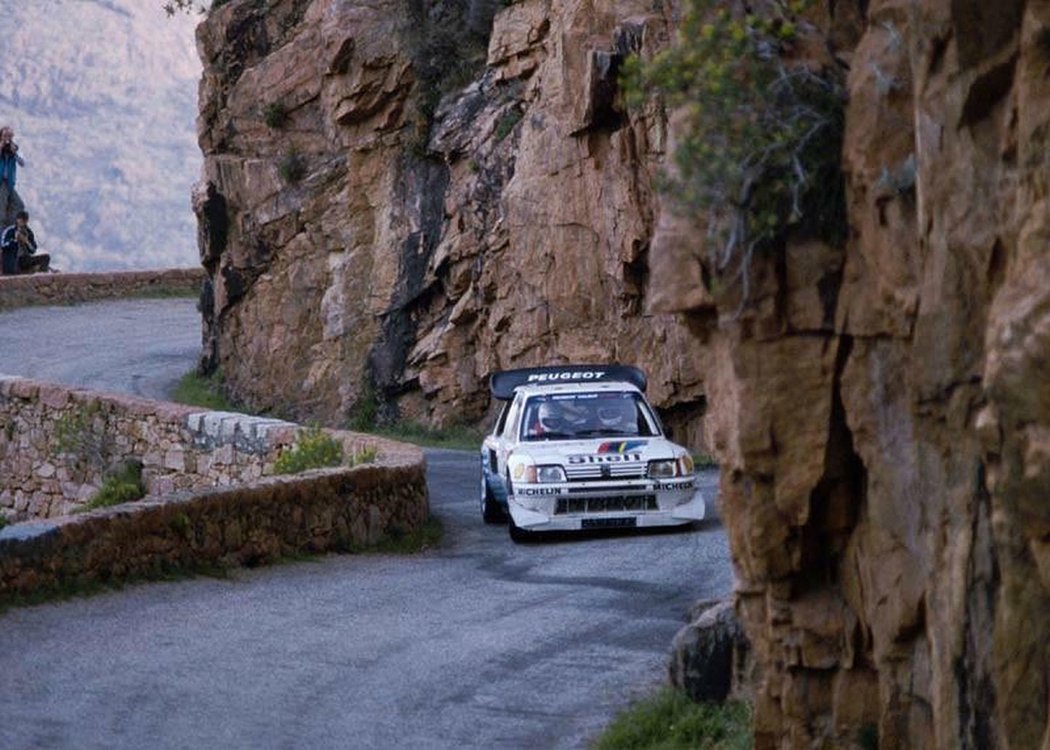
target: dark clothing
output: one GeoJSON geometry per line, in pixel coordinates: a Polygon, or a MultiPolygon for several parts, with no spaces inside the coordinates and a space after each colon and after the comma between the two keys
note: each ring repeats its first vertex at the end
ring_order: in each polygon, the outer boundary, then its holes
{"type": "Polygon", "coordinates": [[[13,144],[7,144],[0,148],[0,218],[1,226],[6,226],[14,223],[16,214],[25,208],[24,204],[16,190],[17,168],[25,164],[24,160],[17,154],[18,148],[13,144]]]}
{"type": "Polygon", "coordinates": [[[17,171],[17,167],[25,164],[24,160],[17,154],[17,149],[10,144],[0,148],[0,182],[6,182],[11,190],[14,191],[16,185],[17,171]]]}
{"type": "Polygon", "coordinates": [[[5,181],[0,181],[0,226],[7,226],[14,223],[17,214],[25,209],[25,204],[17,192],[5,181]]]}
{"type": "Polygon", "coordinates": [[[20,232],[16,223],[5,229],[0,237],[0,250],[2,250],[2,266],[3,274],[29,273],[49,270],[50,255],[45,254],[36,254],[37,246],[33,232],[28,226],[23,227],[24,231],[20,232]]]}

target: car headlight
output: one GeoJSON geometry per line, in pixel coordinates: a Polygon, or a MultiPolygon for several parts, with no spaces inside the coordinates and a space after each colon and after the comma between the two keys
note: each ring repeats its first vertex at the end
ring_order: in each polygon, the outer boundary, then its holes
{"type": "Polygon", "coordinates": [[[567,481],[565,473],[560,465],[542,465],[538,466],[518,460],[512,468],[512,481],[529,484],[538,483],[557,483],[567,481]]]}
{"type": "Polygon", "coordinates": [[[678,459],[679,468],[681,476],[688,476],[693,474],[695,468],[693,459],[689,454],[685,454],[678,459]]]}
{"type": "Polygon", "coordinates": [[[648,477],[655,479],[661,479],[672,478],[677,475],[678,466],[678,462],[672,459],[662,460],[650,461],[648,465],[648,477]]]}
{"type": "Polygon", "coordinates": [[[541,465],[536,468],[536,480],[541,483],[558,483],[566,481],[566,476],[564,471],[561,466],[555,465],[541,465]]]}

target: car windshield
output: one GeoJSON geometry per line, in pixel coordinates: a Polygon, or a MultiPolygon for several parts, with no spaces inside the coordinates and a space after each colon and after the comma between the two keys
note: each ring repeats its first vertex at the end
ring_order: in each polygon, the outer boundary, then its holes
{"type": "Polygon", "coordinates": [[[562,440],[595,437],[620,437],[653,436],[659,434],[656,420],[641,397],[634,392],[601,392],[593,393],[554,394],[535,396],[526,401],[521,430],[521,438],[528,441],[543,440],[562,440]]]}

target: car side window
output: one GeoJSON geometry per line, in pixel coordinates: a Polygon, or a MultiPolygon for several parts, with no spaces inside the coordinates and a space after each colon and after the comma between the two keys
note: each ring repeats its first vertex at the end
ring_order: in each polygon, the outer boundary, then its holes
{"type": "Polygon", "coordinates": [[[510,402],[505,401],[502,402],[500,412],[497,419],[493,434],[498,436],[503,432],[509,411],[510,411],[510,402]]]}
{"type": "Polygon", "coordinates": [[[521,398],[517,396],[511,404],[508,410],[507,408],[505,419],[500,433],[505,439],[514,440],[514,431],[518,416],[521,410],[521,398]]]}
{"type": "Polygon", "coordinates": [[[662,425],[657,415],[645,402],[638,400],[636,403],[639,413],[639,434],[642,436],[652,436],[661,435],[663,431],[662,425]]]}

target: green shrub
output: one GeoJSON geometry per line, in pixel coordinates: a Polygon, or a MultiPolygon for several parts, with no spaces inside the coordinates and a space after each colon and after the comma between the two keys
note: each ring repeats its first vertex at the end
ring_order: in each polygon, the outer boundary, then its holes
{"type": "Polygon", "coordinates": [[[299,182],[306,176],[307,170],[306,160],[302,155],[293,149],[290,149],[279,161],[277,167],[279,175],[284,182],[291,184],[295,184],[299,182]]]}
{"type": "Polygon", "coordinates": [[[494,136],[497,141],[501,141],[512,132],[517,123],[522,119],[523,115],[522,111],[516,107],[511,107],[502,114],[495,127],[494,136]]]}
{"type": "Polygon", "coordinates": [[[377,446],[368,446],[359,450],[355,451],[351,457],[350,465],[356,465],[368,463],[376,463],[379,453],[377,446]]]}
{"type": "Polygon", "coordinates": [[[366,432],[373,430],[376,426],[378,418],[379,404],[374,388],[369,384],[365,383],[362,387],[358,398],[351,408],[349,414],[348,425],[351,430],[366,432]]]}
{"type": "Polygon", "coordinates": [[[273,129],[281,129],[288,123],[288,112],[284,104],[280,102],[270,102],[264,109],[263,118],[267,126],[273,129]]]}
{"type": "Polygon", "coordinates": [[[344,462],[344,452],[342,443],[334,439],[319,427],[311,427],[300,431],[294,446],[282,452],[274,462],[274,473],[279,474],[296,474],[311,469],[338,466],[344,462]]]}
{"type": "Polygon", "coordinates": [[[415,129],[408,146],[417,156],[426,157],[429,133],[435,112],[443,96],[461,90],[478,77],[484,69],[494,14],[503,6],[503,0],[472,0],[468,3],[418,4],[413,21],[413,32],[409,40],[409,47],[413,62],[413,71],[417,82],[415,104],[415,129]]]}
{"type": "Polygon", "coordinates": [[[106,467],[112,448],[113,439],[107,430],[101,405],[97,402],[75,406],[56,419],[54,448],[55,454],[72,456],[78,464],[87,465],[100,472],[106,467]]]}
{"type": "Polygon", "coordinates": [[[3,529],[7,524],[8,526],[9,521],[6,515],[0,514],[0,529],[3,529]]]}
{"type": "Polygon", "coordinates": [[[595,743],[595,750],[742,750],[751,748],[753,744],[750,706],[739,702],[697,704],[681,691],[665,688],[652,697],[642,701],[618,716],[595,743]]]}
{"type": "Polygon", "coordinates": [[[624,65],[624,83],[630,104],[640,105],[654,93],[685,114],[686,124],[674,156],[678,174],[664,188],[680,211],[702,213],[708,224],[707,268],[721,280],[742,283],[741,306],[748,300],[751,260],[756,252],[774,249],[791,230],[819,237],[838,246],[844,242],[847,230],[841,156],[845,103],[844,70],[837,65],[821,71],[789,60],[801,37],[817,33],[801,16],[812,0],[767,4],[765,16],[751,11],[730,12],[720,0],[687,0],[676,44],[646,63],[633,56],[624,65]]]}
{"type": "Polygon", "coordinates": [[[132,460],[126,462],[119,468],[109,473],[105,478],[100,488],[79,511],[83,511],[111,506],[138,500],[145,496],[146,488],[142,479],[142,466],[140,462],[132,460]]]}

